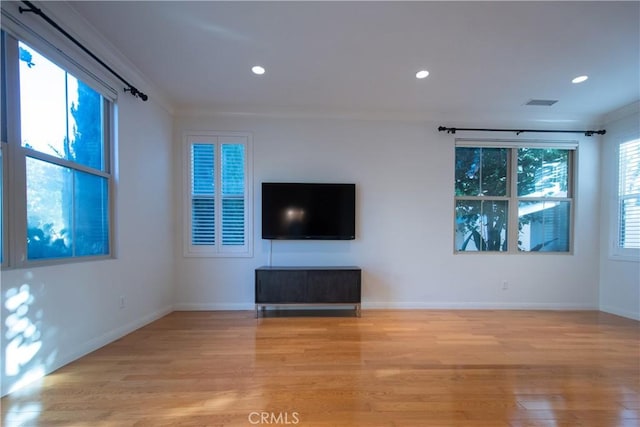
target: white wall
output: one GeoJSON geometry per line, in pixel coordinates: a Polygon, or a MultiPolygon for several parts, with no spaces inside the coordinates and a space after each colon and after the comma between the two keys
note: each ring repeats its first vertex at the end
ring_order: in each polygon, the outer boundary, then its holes
{"type": "Polygon", "coordinates": [[[174,226],[173,222],[172,139],[171,119],[169,113],[151,100],[145,103],[122,93],[119,100],[118,163],[115,224],[117,259],[14,270],[3,270],[1,274],[2,327],[2,395],[33,378],[50,372],[84,354],[102,346],[172,310],[173,294],[174,226]],[[11,312],[6,306],[7,297],[20,289],[25,290],[33,297],[32,302],[24,305],[28,310],[21,318],[25,325],[33,324],[38,338],[33,346],[17,337],[8,337],[7,319],[11,312]],[[119,308],[120,296],[124,296],[126,303],[124,310],[119,308]]]}
{"type": "MultiPolygon", "coordinates": [[[[177,260],[176,309],[251,309],[254,301],[254,268],[269,263],[269,243],[260,239],[261,181],[353,182],[357,183],[357,240],[343,242],[273,242],[273,265],[360,265],[363,270],[363,307],[598,308],[598,190],[598,139],[571,135],[580,141],[578,161],[579,180],[575,224],[575,253],[571,255],[532,254],[528,255],[474,254],[453,255],[453,176],[454,140],[452,136],[437,132],[438,123],[330,119],[280,118],[218,116],[214,117],[179,117],[175,121],[176,169],[182,168],[182,132],[190,130],[253,131],[254,187],[254,257],[247,259],[183,258],[179,248],[177,260]],[[502,290],[502,280],[509,281],[509,290],[502,290]]],[[[181,174],[176,174],[176,188],[181,188],[181,174]]],[[[182,243],[182,228],[178,228],[178,248],[182,243]]],[[[176,213],[180,225],[182,214],[178,205],[176,213]]],[[[543,135],[557,140],[567,136],[543,135]]],[[[533,138],[537,135],[523,134],[522,138],[533,138]]],[[[183,203],[180,194],[175,203],[183,203]]]]}
{"type": "Polygon", "coordinates": [[[610,114],[610,120],[606,125],[607,133],[604,138],[601,152],[602,156],[601,183],[602,190],[601,207],[601,238],[602,242],[600,256],[600,310],[640,320],[640,260],[633,261],[616,259],[611,256],[611,250],[614,239],[614,229],[612,224],[615,218],[615,212],[617,192],[617,166],[616,147],[619,143],[640,137],[640,101],[610,114]]]}

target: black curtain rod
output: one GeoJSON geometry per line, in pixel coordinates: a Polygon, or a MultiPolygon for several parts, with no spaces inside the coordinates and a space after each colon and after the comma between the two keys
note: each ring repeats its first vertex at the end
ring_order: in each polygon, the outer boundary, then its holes
{"type": "Polygon", "coordinates": [[[445,131],[449,134],[454,134],[458,131],[472,131],[495,132],[514,132],[518,135],[522,133],[528,132],[533,133],[582,133],[586,136],[592,136],[595,134],[600,135],[604,135],[606,132],[606,130],[548,130],[522,129],[493,129],[471,128],[460,128],[439,126],[438,129],[439,132],[445,131]]]}
{"type": "Polygon", "coordinates": [[[40,9],[36,7],[29,1],[22,1],[28,8],[19,7],[19,11],[21,14],[27,12],[34,13],[42,18],[91,57],[126,85],[124,89],[125,92],[130,92],[134,97],[138,97],[144,101],[147,101],[148,97],[147,95],[139,90],[128,82],[110,67],[65,30],[61,27],[40,9]]]}

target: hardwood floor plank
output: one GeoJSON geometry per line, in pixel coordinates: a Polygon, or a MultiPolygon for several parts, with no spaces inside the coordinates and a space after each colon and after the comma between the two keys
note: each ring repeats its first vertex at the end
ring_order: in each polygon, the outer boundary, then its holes
{"type": "Polygon", "coordinates": [[[640,322],[598,312],[523,311],[365,310],[360,318],[332,313],[328,316],[286,314],[255,319],[253,312],[174,312],[66,366],[29,387],[1,399],[3,426],[252,426],[265,415],[272,425],[334,426],[462,426],[466,427],[563,426],[640,426],[640,322]]]}

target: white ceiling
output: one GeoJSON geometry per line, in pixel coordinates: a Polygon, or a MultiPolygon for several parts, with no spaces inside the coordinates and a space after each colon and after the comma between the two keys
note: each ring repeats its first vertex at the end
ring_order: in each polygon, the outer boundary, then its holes
{"type": "Polygon", "coordinates": [[[136,66],[156,86],[161,89],[177,112],[231,112],[235,113],[345,115],[417,118],[540,121],[565,123],[601,120],[603,115],[640,98],[640,2],[288,2],[82,1],[69,4],[136,66]],[[523,106],[529,99],[554,99],[558,102],[552,107],[523,106]],[[590,80],[577,86],[570,82],[572,77],[588,73],[590,80]],[[249,69],[258,63],[268,70],[263,76],[254,76],[249,69]],[[418,81],[414,74],[423,67],[431,72],[428,78],[418,81]]]}

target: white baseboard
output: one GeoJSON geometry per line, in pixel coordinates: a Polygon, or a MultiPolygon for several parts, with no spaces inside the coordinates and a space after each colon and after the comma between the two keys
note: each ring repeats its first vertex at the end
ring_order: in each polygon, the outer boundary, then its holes
{"type": "Polygon", "coordinates": [[[127,324],[94,338],[87,342],[79,346],[71,352],[62,355],[55,363],[57,366],[52,371],[61,367],[118,339],[174,311],[173,305],[170,305],[133,321],[127,324]]]}
{"type": "Polygon", "coordinates": [[[601,311],[635,320],[640,320],[640,313],[619,308],[605,305],[599,308],[601,311]]]}
{"type": "Polygon", "coordinates": [[[462,303],[454,302],[362,302],[362,309],[439,309],[462,310],[598,310],[597,306],[589,304],[546,303],[498,303],[466,302],[462,303]]]}
{"type": "MultiPolygon", "coordinates": [[[[467,309],[506,310],[598,310],[597,305],[585,304],[543,303],[480,303],[472,302],[468,303],[444,302],[362,302],[362,309],[458,309],[462,310],[467,309]]],[[[251,303],[180,303],[173,306],[175,311],[230,311],[255,310],[255,305],[251,303]]]]}
{"type": "Polygon", "coordinates": [[[160,318],[174,311],[173,306],[167,306],[113,330],[105,333],[77,347],[72,351],[65,354],[61,354],[51,367],[51,372],[100,348],[160,318]]]}
{"type": "Polygon", "coordinates": [[[175,311],[236,311],[255,310],[255,304],[251,303],[177,303],[179,304],[174,304],[173,309],[175,311]]]}

